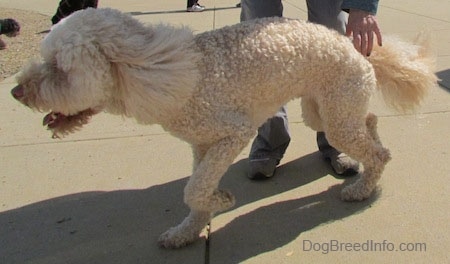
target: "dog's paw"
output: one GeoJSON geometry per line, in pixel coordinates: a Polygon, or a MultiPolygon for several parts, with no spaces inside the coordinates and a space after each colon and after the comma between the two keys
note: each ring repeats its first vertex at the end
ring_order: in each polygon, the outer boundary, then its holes
{"type": "Polygon", "coordinates": [[[199,234],[195,234],[191,232],[187,232],[179,227],[178,225],[177,227],[173,227],[171,228],[167,231],[160,235],[158,242],[159,246],[166,248],[173,249],[180,248],[185,246],[193,242],[198,238],[199,234]]]}
{"type": "Polygon", "coordinates": [[[367,199],[371,194],[373,190],[373,188],[369,188],[363,184],[358,181],[356,183],[346,186],[341,192],[341,196],[342,200],[347,201],[361,201],[367,199]]]}
{"type": "Polygon", "coordinates": [[[171,228],[160,236],[158,240],[158,244],[162,247],[169,248],[179,248],[187,245],[197,240],[203,229],[210,221],[212,217],[213,213],[206,211],[197,211],[193,210],[183,221],[182,223],[175,227],[171,228]]]}

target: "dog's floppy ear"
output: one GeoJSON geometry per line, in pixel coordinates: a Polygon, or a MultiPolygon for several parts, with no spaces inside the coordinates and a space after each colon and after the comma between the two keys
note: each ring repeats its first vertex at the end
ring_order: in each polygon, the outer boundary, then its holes
{"type": "Polygon", "coordinates": [[[110,86],[111,82],[110,68],[110,64],[106,59],[94,42],[84,41],[68,41],[61,43],[55,43],[60,45],[50,46],[53,53],[49,53],[47,59],[52,61],[56,69],[52,70],[54,73],[58,72],[61,79],[58,83],[61,84],[62,82],[66,85],[58,85],[57,89],[66,91],[57,93],[63,93],[73,107],[66,112],[70,113],[98,106],[105,100],[105,91],[104,87],[110,86]]]}
{"type": "Polygon", "coordinates": [[[73,68],[78,66],[81,59],[80,53],[82,53],[81,48],[82,47],[75,47],[71,45],[67,45],[67,46],[62,47],[55,55],[56,64],[58,68],[65,72],[68,72],[73,68]]]}
{"type": "Polygon", "coordinates": [[[77,71],[81,70],[87,73],[92,72],[99,68],[103,68],[102,63],[106,63],[106,59],[104,58],[103,54],[101,54],[96,46],[90,43],[84,43],[80,45],[72,45],[70,44],[62,46],[60,50],[55,54],[56,63],[58,68],[67,73],[73,71],[77,71]]]}

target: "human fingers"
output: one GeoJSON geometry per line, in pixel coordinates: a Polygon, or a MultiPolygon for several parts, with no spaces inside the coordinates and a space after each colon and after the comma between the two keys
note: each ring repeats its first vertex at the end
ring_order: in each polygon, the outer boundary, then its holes
{"type": "Polygon", "coordinates": [[[359,52],[361,52],[362,37],[361,36],[360,32],[358,32],[354,31],[353,34],[353,40],[352,40],[354,48],[359,52]]]}
{"type": "Polygon", "coordinates": [[[376,36],[377,40],[377,44],[380,46],[382,46],[382,35],[380,29],[379,30],[378,26],[374,32],[376,36]]]}
{"type": "Polygon", "coordinates": [[[360,53],[365,56],[368,56],[368,49],[369,41],[369,37],[368,37],[370,33],[366,32],[360,32],[361,40],[361,46],[359,50],[360,53]]]}
{"type": "Polygon", "coordinates": [[[365,55],[370,56],[371,53],[373,49],[374,37],[374,32],[371,31],[367,33],[367,39],[368,37],[367,46],[367,51],[364,53],[362,54],[367,54],[365,55]]]}

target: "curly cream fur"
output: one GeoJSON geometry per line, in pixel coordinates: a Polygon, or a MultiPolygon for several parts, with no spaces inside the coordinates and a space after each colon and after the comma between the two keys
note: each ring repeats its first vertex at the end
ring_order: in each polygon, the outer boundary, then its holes
{"type": "Polygon", "coordinates": [[[371,195],[390,156],[389,151],[383,147],[376,131],[377,118],[368,112],[369,98],[378,85],[388,99],[401,109],[408,109],[420,102],[426,90],[436,82],[427,59],[420,47],[395,40],[374,51],[369,61],[359,54],[348,39],[324,27],[301,21],[282,18],[269,18],[251,21],[196,35],[187,28],[177,28],[166,25],[145,26],[129,16],[111,9],[90,9],[77,12],[54,27],[42,44],[42,56],[45,62],[25,68],[18,80],[19,88],[23,90],[22,102],[36,109],[57,111],[66,115],[75,114],[88,109],[104,109],[109,112],[129,116],[144,124],[158,123],[169,132],[191,144],[194,156],[194,171],[185,189],[184,200],[192,211],[179,226],[170,229],[160,237],[160,244],[165,247],[181,247],[193,241],[215,213],[231,207],[235,201],[230,192],[218,189],[219,180],[240,151],[246,146],[258,127],[282,105],[293,99],[301,97],[305,123],[316,130],[325,131],[331,144],[362,163],[365,169],[356,183],[343,189],[342,196],[344,200],[362,200],[371,195]]]}

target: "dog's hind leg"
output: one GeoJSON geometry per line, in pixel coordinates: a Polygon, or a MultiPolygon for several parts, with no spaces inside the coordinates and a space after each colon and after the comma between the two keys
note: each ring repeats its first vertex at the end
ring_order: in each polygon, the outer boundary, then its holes
{"type": "MultiPolygon", "coordinates": [[[[370,114],[365,118],[352,117],[351,114],[344,119],[340,118],[342,122],[338,125],[326,126],[327,130],[326,132],[327,138],[332,145],[362,163],[364,167],[364,171],[356,182],[346,187],[342,190],[342,198],[347,201],[363,200],[369,197],[375,188],[377,183],[380,178],[386,164],[390,159],[390,155],[389,150],[383,147],[376,131],[376,115],[370,114]]],[[[334,116],[334,122],[340,119],[334,116]]]]}
{"type": "Polygon", "coordinates": [[[368,130],[368,131],[372,137],[378,144],[382,144],[379,137],[377,130],[377,125],[378,119],[376,115],[372,113],[368,113],[367,117],[366,118],[366,126],[368,130]]]}
{"type": "Polygon", "coordinates": [[[191,211],[181,224],[170,229],[159,237],[159,245],[169,248],[177,248],[185,245],[197,239],[201,231],[211,219],[214,213],[225,210],[234,205],[234,197],[230,192],[218,189],[219,182],[221,178],[235,158],[245,146],[253,134],[248,132],[248,135],[237,135],[228,137],[220,140],[206,151],[205,148],[195,148],[201,146],[194,146],[194,166],[195,170],[184,190],[184,201],[190,207],[191,211]]]}

